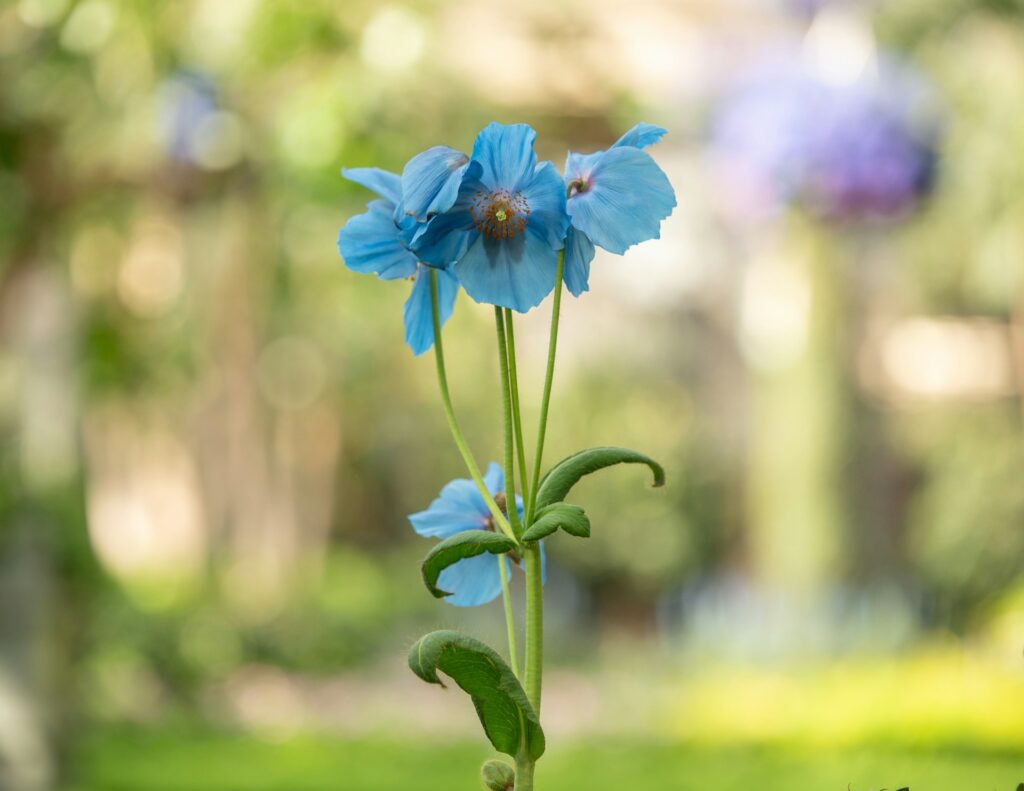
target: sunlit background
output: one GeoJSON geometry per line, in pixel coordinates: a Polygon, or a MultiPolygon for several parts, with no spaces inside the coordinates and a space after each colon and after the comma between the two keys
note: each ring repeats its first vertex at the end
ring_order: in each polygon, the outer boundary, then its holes
{"type": "MultiPolygon", "coordinates": [[[[404,666],[406,648],[426,629],[451,625],[503,646],[500,603],[467,612],[434,601],[419,582],[418,561],[427,547],[405,520],[464,470],[446,432],[429,357],[414,359],[402,342],[401,306],[408,290],[344,270],[334,245],[338,229],[371,195],[338,176],[341,165],[400,169],[414,153],[443,142],[465,151],[489,120],[532,123],[543,159],[604,148],[640,119],[671,130],[651,152],[673,182],[679,202],[658,240],[593,262],[590,294],[565,301],[547,457],[552,461],[587,444],[627,444],[664,461],[670,485],[651,492],[640,469],[602,473],[573,492],[595,521],[591,540],[549,540],[548,654],[544,717],[551,747],[537,774],[541,789],[1013,789],[1024,777],[1024,5],[1018,0],[636,0],[286,1],[282,0],[11,0],[0,11],[0,788],[13,791],[470,790],[488,749],[465,697],[421,684],[404,666]]],[[[480,461],[500,458],[500,409],[490,312],[461,295],[446,335],[454,403],[480,461]]],[[[550,302],[517,322],[528,437],[537,417],[550,302]]]]}

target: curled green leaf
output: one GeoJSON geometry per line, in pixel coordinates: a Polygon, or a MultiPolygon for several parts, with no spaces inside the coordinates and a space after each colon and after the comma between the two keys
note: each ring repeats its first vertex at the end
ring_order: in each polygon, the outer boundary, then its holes
{"type": "Polygon", "coordinates": [[[523,540],[534,541],[544,538],[560,528],[571,535],[579,537],[589,537],[591,529],[589,519],[583,509],[579,506],[562,503],[554,503],[539,510],[537,516],[522,536],[523,540]]]}
{"type": "Polygon", "coordinates": [[[425,585],[435,598],[443,598],[452,594],[437,587],[438,578],[444,569],[463,559],[486,553],[498,555],[506,553],[515,548],[518,544],[502,534],[483,530],[468,530],[456,534],[435,545],[420,564],[425,585]]]}
{"type": "Polygon", "coordinates": [[[539,484],[536,502],[538,513],[546,506],[560,502],[565,498],[573,486],[583,477],[604,468],[623,463],[637,463],[647,465],[653,474],[655,487],[663,486],[665,479],[664,469],[656,461],[645,455],[628,449],[613,447],[598,447],[581,451],[568,457],[557,464],[548,471],[539,484]]]}
{"type": "Polygon", "coordinates": [[[445,686],[438,675],[439,670],[452,678],[471,698],[486,735],[496,750],[513,757],[523,751],[534,761],[545,751],[545,739],[538,717],[515,675],[500,656],[484,643],[457,632],[445,630],[433,632],[423,637],[409,651],[409,665],[413,672],[426,682],[445,686]]]}

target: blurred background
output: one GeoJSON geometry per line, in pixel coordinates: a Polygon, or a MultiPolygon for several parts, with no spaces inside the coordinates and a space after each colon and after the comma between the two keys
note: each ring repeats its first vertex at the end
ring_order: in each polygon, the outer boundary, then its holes
{"type": "MultiPolygon", "coordinates": [[[[1024,5],[1018,0],[902,0],[898,3],[813,0],[466,0],[423,2],[236,0],[10,0],[0,11],[0,789],[470,790],[487,751],[468,700],[419,683],[404,666],[406,647],[427,629],[456,626],[503,647],[501,604],[461,611],[431,599],[418,578],[425,547],[406,521],[464,469],[447,436],[430,358],[414,359],[402,342],[400,312],[407,290],[344,270],[334,245],[338,228],[372,197],[338,175],[341,165],[400,169],[413,154],[441,142],[466,151],[487,121],[532,123],[542,159],[604,148],[640,119],[671,130],[651,152],[673,181],[679,201],[659,240],[593,262],[590,294],[565,300],[547,460],[599,443],[633,446],[665,462],[669,486],[652,492],[642,470],[619,469],[583,483],[573,496],[594,518],[594,538],[549,540],[548,670],[544,714],[551,747],[538,773],[543,788],[733,789],[1014,788],[1024,775],[1024,5]]],[[[500,457],[500,414],[490,312],[461,295],[446,337],[455,405],[480,462],[500,457]]],[[[534,436],[550,302],[517,322],[527,436],[534,436]]]]}

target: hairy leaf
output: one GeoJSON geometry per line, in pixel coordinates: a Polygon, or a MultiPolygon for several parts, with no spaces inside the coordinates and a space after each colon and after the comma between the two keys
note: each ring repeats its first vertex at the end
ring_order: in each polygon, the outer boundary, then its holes
{"type": "Polygon", "coordinates": [[[503,534],[482,530],[468,530],[456,534],[435,545],[423,560],[421,566],[424,583],[433,596],[440,599],[452,594],[439,588],[436,584],[441,573],[444,569],[463,559],[486,553],[498,555],[506,553],[516,547],[516,543],[503,534]]]}
{"type": "Polygon", "coordinates": [[[555,503],[539,510],[537,516],[522,536],[523,540],[530,541],[540,540],[554,532],[559,528],[572,535],[579,537],[589,537],[591,528],[589,519],[581,507],[563,503],[555,503]]]}
{"type": "Polygon", "coordinates": [[[486,735],[496,750],[513,757],[523,748],[534,761],[545,751],[545,738],[538,718],[513,672],[495,651],[480,641],[457,632],[444,630],[433,632],[421,638],[409,651],[409,665],[415,674],[428,683],[444,685],[438,675],[438,669],[452,678],[471,698],[486,735]]]}
{"type": "Polygon", "coordinates": [[[598,447],[584,450],[570,456],[558,463],[547,472],[539,485],[536,503],[538,514],[543,507],[562,501],[574,485],[583,477],[604,468],[622,463],[636,463],[648,465],[654,475],[654,487],[663,486],[665,479],[664,470],[660,465],[648,456],[628,449],[613,447],[598,447]]]}

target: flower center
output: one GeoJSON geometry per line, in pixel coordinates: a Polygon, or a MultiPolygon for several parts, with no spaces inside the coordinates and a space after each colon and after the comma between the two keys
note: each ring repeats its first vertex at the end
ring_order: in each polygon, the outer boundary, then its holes
{"type": "Polygon", "coordinates": [[[525,230],[530,212],[529,205],[521,193],[512,193],[507,190],[497,190],[492,192],[481,192],[476,195],[471,208],[474,227],[481,233],[493,239],[511,239],[525,230]]]}
{"type": "Polygon", "coordinates": [[[588,191],[590,185],[588,181],[582,178],[578,178],[571,181],[567,189],[567,197],[570,198],[582,193],[588,191]]]}

